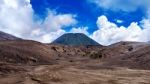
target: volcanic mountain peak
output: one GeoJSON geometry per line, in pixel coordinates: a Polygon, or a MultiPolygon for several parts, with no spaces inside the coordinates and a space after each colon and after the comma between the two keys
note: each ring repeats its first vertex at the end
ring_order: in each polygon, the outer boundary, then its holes
{"type": "Polygon", "coordinates": [[[20,40],[20,38],[14,36],[7,33],[5,33],[1,31],[0,32],[0,40],[20,40]]]}
{"type": "Polygon", "coordinates": [[[63,35],[58,38],[54,41],[53,40],[52,44],[56,44],[69,45],[101,45],[95,41],[84,34],[82,33],[67,33],[63,35]]]}

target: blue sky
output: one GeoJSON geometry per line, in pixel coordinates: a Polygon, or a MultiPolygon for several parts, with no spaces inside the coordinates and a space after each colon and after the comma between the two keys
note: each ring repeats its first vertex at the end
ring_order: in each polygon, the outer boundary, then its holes
{"type": "Polygon", "coordinates": [[[99,43],[103,45],[109,45],[118,42],[123,41],[127,41],[146,42],[150,41],[150,4],[149,6],[150,0],[95,0],[0,0],[0,31],[2,31],[16,36],[25,39],[35,40],[41,42],[45,43],[49,43],[51,42],[60,36],[66,33],[83,33],[85,34],[99,43]]]}
{"type": "MultiPolygon", "coordinates": [[[[106,15],[109,20],[110,21],[115,23],[119,26],[125,26],[125,27],[129,26],[131,22],[138,22],[142,20],[144,15],[144,13],[140,8],[136,10],[131,12],[117,11],[113,11],[109,9],[105,9],[101,7],[97,7],[96,4],[92,3],[90,3],[86,0],[38,0],[40,1],[35,0],[31,0],[31,3],[36,14],[43,19],[44,18],[47,16],[47,11],[48,7],[49,9],[57,11],[57,13],[65,14],[67,13],[77,15],[76,19],[80,22],[77,23],[79,24],[73,25],[77,27],[80,26],[87,26],[89,27],[88,32],[92,33],[93,32],[98,29],[96,24],[97,18],[98,17],[102,15],[106,15]],[[117,20],[121,20],[124,22],[119,23],[118,24],[117,20]]],[[[71,27],[69,27],[65,29],[67,30],[68,28],[70,31],[71,27]]]]}

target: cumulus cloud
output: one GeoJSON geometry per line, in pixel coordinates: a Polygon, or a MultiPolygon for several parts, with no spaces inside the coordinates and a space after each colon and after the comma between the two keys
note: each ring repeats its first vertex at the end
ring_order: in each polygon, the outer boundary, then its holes
{"type": "MultiPolygon", "coordinates": [[[[35,40],[37,41],[49,43],[58,37],[66,32],[64,28],[68,26],[71,26],[77,23],[76,19],[74,18],[77,16],[70,14],[57,14],[57,12],[49,10],[46,18],[44,21],[36,20],[35,21],[35,16],[34,11],[31,4],[30,5],[30,0],[0,0],[0,31],[3,31],[17,36],[22,38],[35,40]]],[[[150,10],[148,4],[147,6],[145,2],[149,0],[145,0],[141,3],[137,2],[134,5],[134,3],[130,6],[123,6],[127,4],[123,4],[118,5],[115,3],[121,3],[120,0],[95,0],[98,5],[107,9],[111,9],[115,11],[121,10],[124,11],[134,11],[144,3],[146,7],[145,8],[147,16],[142,21],[138,23],[137,22],[133,22],[127,27],[123,27],[125,26],[118,27],[116,24],[109,21],[105,15],[98,17],[97,23],[98,29],[91,34],[88,33],[88,27],[81,27],[73,28],[68,32],[77,33],[83,33],[90,36],[92,38],[101,44],[106,45],[121,41],[136,41],[145,42],[150,41],[150,10]],[[136,6],[132,8],[129,8],[133,6],[136,6]],[[98,2],[102,1],[101,2],[101,3],[98,2]]],[[[129,1],[134,1],[132,0],[126,0],[129,1]]],[[[117,22],[122,22],[118,20],[117,22]]]]}
{"type": "Polygon", "coordinates": [[[15,35],[19,36],[17,35],[23,35],[30,31],[30,26],[34,25],[34,24],[32,20],[33,10],[31,8],[30,2],[26,0],[22,1],[24,0],[1,0],[0,5],[1,3],[0,8],[0,30],[15,34],[15,35]]]}
{"type": "Polygon", "coordinates": [[[89,35],[88,30],[87,32],[88,28],[89,27],[79,27],[77,28],[73,28],[69,31],[72,33],[82,33],[86,35],[89,35]]]}
{"type": "Polygon", "coordinates": [[[65,33],[63,27],[69,26],[77,23],[76,19],[75,21],[75,16],[71,14],[58,14],[54,11],[48,10],[48,14],[46,19],[43,21],[35,21],[34,16],[34,10],[32,9],[32,5],[30,4],[30,0],[1,0],[0,3],[0,31],[3,31],[17,36],[22,38],[35,40],[43,42],[50,42],[61,35],[65,33]]]}
{"type": "Polygon", "coordinates": [[[50,42],[54,40],[58,37],[67,32],[63,29],[63,28],[67,26],[70,26],[75,24],[78,22],[73,18],[76,16],[69,14],[56,14],[55,12],[51,11],[49,11],[47,18],[44,20],[45,21],[39,24],[39,28],[38,28],[34,30],[32,30],[30,38],[34,40],[45,42],[48,43],[46,42],[50,42]]]}
{"type": "Polygon", "coordinates": [[[109,45],[117,42],[124,41],[131,41],[146,42],[150,40],[149,35],[150,37],[150,20],[146,19],[142,21],[141,22],[139,26],[137,22],[132,22],[127,28],[123,26],[119,27],[116,24],[109,21],[106,16],[103,15],[99,17],[97,21],[97,24],[99,29],[94,32],[91,36],[91,38],[95,39],[98,42],[103,45],[109,45]]]}
{"type": "MultiPolygon", "coordinates": [[[[142,9],[145,14],[145,16],[143,16],[143,20],[139,22],[132,22],[128,27],[124,27],[124,26],[119,27],[114,23],[109,21],[106,16],[103,15],[99,17],[98,16],[97,25],[99,29],[94,32],[91,36],[94,39],[100,43],[104,45],[109,45],[113,43],[115,43],[121,41],[132,41],[145,42],[150,41],[150,8],[150,4],[149,6],[150,0],[136,0],[138,1],[132,0],[123,0],[125,1],[119,0],[87,0],[91,3],[93,3],[97,4],[97,6],[102,8],[106,10],[110,10],[116,12],[120,11],[127,12],[133,12],[139,9],[142,9]]],[[[116,20],[115,19],[116,23],[121,23],[124,21],[120,20],[116,20]]]]}

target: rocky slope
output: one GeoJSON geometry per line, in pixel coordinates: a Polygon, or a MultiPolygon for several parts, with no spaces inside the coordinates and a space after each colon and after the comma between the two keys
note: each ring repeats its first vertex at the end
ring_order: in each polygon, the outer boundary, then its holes
{"type": "Polygon", "coordinates": [[[134,69],[132,68],[141,69],[150,69],[150,45],[149,43],[145,43],[131,42],[121,42],[116,44],[115,44],[107,47],[103,52],[104,54],[105,52],[105,56],[107,60],[106,63],[106,65],[113,66],[126,67],[130,68],[134,69]]]}
{"type": "Polygon", "coordinates": [[[32,41],[23,40],[19,41],[0,41],[0,62],[2,63],[6,63],[21,64],[30,64],[28,65],[32,64],[30,65],[34,64],[32,65],[37,64],[48,64],[52,61],[49,60],[52,58],[52,53],[55,53],[51,50],[50,50],[48,46],[44,44],[42,44],[38,42],[32,41]]]}
{"type": "Polygon", "coordinates": [[[21,40],[21,39],[12,35],[5,33],[1,31],[0,32],[0,40],[21,40]]]}

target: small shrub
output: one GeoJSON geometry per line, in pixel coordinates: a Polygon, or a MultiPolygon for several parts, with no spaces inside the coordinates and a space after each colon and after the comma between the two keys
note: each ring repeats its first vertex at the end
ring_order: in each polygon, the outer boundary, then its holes
{"type": "Polygon", "coordinates": [[[133,49],[133,47],[131,46],[129,46],[128,51],[132,51],[133,49]]]}
{"type": "Polygon", "coordinates": [[[97,59],[103,58],[101,57],[103,56],[101,52],[93,52],[90,54],[90,58],[97,59]]]}

